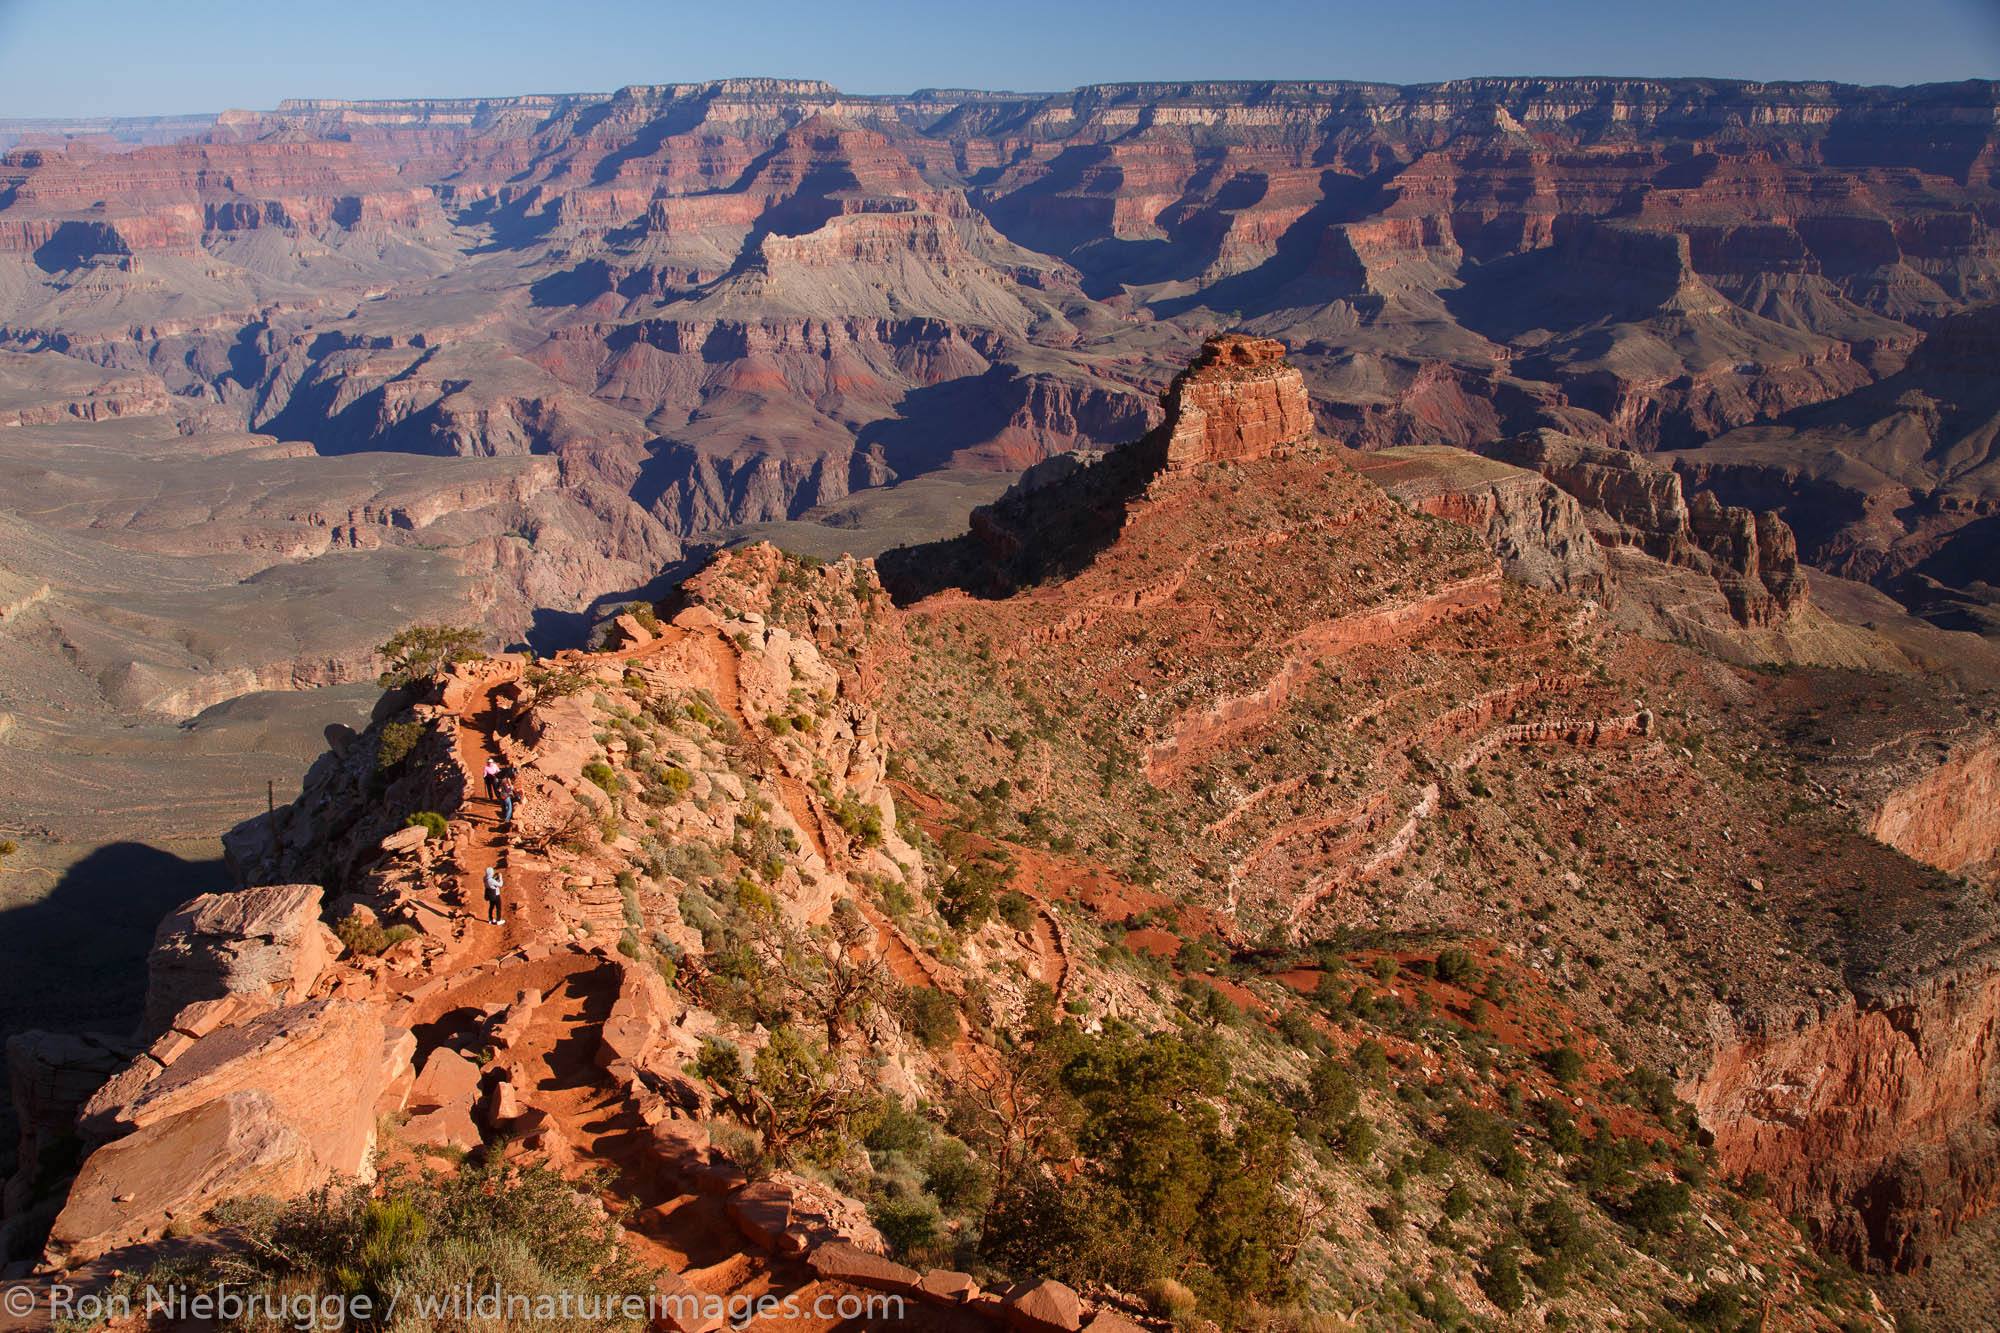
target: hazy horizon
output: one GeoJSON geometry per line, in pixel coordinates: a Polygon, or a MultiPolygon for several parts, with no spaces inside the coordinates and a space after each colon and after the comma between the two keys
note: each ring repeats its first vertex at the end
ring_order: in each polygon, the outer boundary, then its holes
{"type": "Polygon", "coordinates": [[[609,97],[625,87],[696,85],[763,79],[826,83],[842,96],[874,98],[909,97],[921,92],[968,93],[999,96],[1050,97],[1094,87],[1185,84],[1291,84],[1340,83],[1405,88],[1494,80],[1545,81],[1588,79],[1610,82],[1739,82],[1769,86],[1827,84],[1843,87],[1904,88],[2000,82],[2000,76],[1928,81],[1902,84],[1880,83],[1864,84],[1834,79],[1749,79],[1738,76],[1686,74],[1505,72],[1464,74],[1448,79],[1401,82],[1353,78],[1208,78],[1198,77],[1104,80],[1060,87],[983,87],[959,84],[933,84],[901,89],[856,89],[807,75],[725,74],[595,88],[540,87],[440,94],[422,92],[388,93],[359,98],[338,94],[289,95],[265,105],[235,104],[156,111],[63,115],[17,115],[0,113],[0,123],[46,122],[55,124],[212,118],[233,111],[271,112],[284,102],[498,101],[529,97],[609,97]]]}
{"type": "Polygon", "coordinates": [[[354,0],[331,21],[324,11],[246,8],[202,22],[127,0],[96,6],[87,32],[54,0],[0,0],[0,119],[89,119],[213,114],[230,108],[269,109],[286,99],[470,98],[607,92],[634,84],[701,83],[724,77],[810,78],[856,95],[892,95],[929,87],[1043,93],[1114,83],[1343,81],[1409,85],[1473,78],[1688,78],[1897,86],[2000,77],[2000,7],[1983,0],[1907,0],[1888,23],[1867,0],[1770,0],[1750,13],[1719,0],[1696,0],[1622,11],[1574,0],[1525,0],[1509,6],[1446,0],[1426,11],[1420,29],[1381,5],[1280,0],[1228,15],[1189,0],[1087,6],[1028,0],[991,12],[874,0],[833,8],[782,0],[726,8],[621,0],[576,5],[556,24],[522,0],[413,6],[354,0]],[[78,77],[77,66],[93,59],[101,77],[78,77]]]}

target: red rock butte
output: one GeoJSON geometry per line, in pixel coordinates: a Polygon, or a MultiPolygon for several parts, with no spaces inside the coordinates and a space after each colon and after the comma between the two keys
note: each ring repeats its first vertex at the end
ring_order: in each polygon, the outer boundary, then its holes
{"type": "Polygon", "coordinates": [[[1167,471],[1186,471],[1206,462],[1259,459],[1310,440],[1313,434],[1313,416],[1302,373],[1285,360],[1287,347],[1276,339],[1227,334],[1209,338],[1190,367],[1175,378],[1163,399],[1167,412],[1165,463],[1167,471]]]}

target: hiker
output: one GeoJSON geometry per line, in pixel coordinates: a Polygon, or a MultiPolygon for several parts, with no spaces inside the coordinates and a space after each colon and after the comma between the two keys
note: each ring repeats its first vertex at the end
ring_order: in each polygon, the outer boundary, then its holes
{"type": "Polygon", "coordinates": [[[503,886],[503,881],[496,867],[489,866],[485,872],[484,881],[485,893],[488,904],[488,922],[494,924],[504,924],[504,919],[501,915],[501,893],[503,886]]]}
{"type": "Polygon", "coordinates": [[[501,773],[501,769],[497,759],[489,758],[486,762],[483,770],[486,795],[489,800],[496,796],[497,782],[501,773]]]}
{"type": "Polygon", "coordinates": [[[516,790],[512,781],[502,778],[499,787],[501,805],[500,824],[509,824],[513,822],[514,807],[516,799],[516,790]]]}

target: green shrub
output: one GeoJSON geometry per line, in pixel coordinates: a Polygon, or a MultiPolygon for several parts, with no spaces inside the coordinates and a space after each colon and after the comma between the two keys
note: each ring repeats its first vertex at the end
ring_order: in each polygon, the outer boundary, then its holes
{"type": "MultiPolygon", "coordinates": [[[[284,1205],[265,1200],[220,1205],[214,1220],[243,1229],[249,1244],[212,1259],[203,1279],[267,1294],[273,1301],[304,1290],[370,1297],[379,1312],[394,1297],[497,1284],[507,1291],[616,1295],[649,1289],[651,1278],[618,1244],[618,1226],[593,1205],[592,1188],[580,1188],[546,1164],[518,1166],[494,1154],[484,1166],[416,1174],[385,1170],[373,1198],[369,1187],[322,1188],[284,1205]]],[[[642,1327],[642,1320],[608,1320],[595,1326],[642,1327]]]]}
{"type": "Polygon", "coordinates": [[[334,932],[348,950],[355,955],[378,956],[394,945],[414,937],[417,933],[411,925],[399,924],[386,927],[357,914],[341,918],[334,926],[334,932]]]}
{"type": "Polygon", "coordinates": [[[977,930],[991,913],[996,895],[1013,873],[1012,867],[994,853],[976,853],[968,856],[940,881],[937,890],[939,912],[953,928],[962,931],[977,930]]]}
{"type": "Polygon", "coordinates": [[[995,904],[995,909],[1003,921],[1016,931],[1026,931],[1032,926],[1036,913],[1034,901],[1019,890],[1009,888],[1000,895],[995,904]]]}
{"type": "Polygon", "coordinates": [[[924,1186],[943,1208],[951,1212],[972,1215],[982,1212],[991,1198],[992,1186],[990,1174],[985,1164],[975,1158],[965,1143],[955,1138],[945,1137],[938,1140],[929,1151],[924,1163],[924,1186]]]}
{"type": "Polygon", "coordinates": [[[882,840],[883,827],[880,812],[876,807],[860,802],[851,792],[843,795],[833,812],[836,821],[849,835],[868,847],[879,845],[882,840]]]}
{"type": "Polygon", "coordinates": [[[1352,1164],[1359,1165],[1366,1162],[1374,1153],[1379,1142],[1379,1135],[1372,1123],[1364,1117],[1357,1114],[1348,1117],[1341,1125],[1339,1131],[1339,1143],[1343,1157],[1352,1164]]]}
{"type": "Polygon", "coordinates": [[[1546,1054],[1544,1063],[1550,1074],[1564,1085],[1573,1085],[1584,1074],[1584,1061],[1579,1053],[1566,1044],[1555,1048],[1546,1054]]]}
{"type": "Polygon", "coordinates": [[[379,732],[376,755],[376,770],[385,775],[399,769],[424,735],[424,726],[415,722],[391,722],[384,725],[379,732]]]}
{"type": "Polygon", "coordinates": [[[1369,1082],[1379,1082],[1386,1073],[1389,1063],[1386,1049],[1381,1042],[1373,1038],[1366,1038],[1356,1046],[1350,1056],[1350,1060],[1357,1072],[1369,1082]]]}
{"type": "Polygon", "coordinates": [[[1196,1297],[1190,1289],[1174,1279],[1162,1277],[1149,1281],[1142,1290],[1142,1295],[1155,1314],[1179,1324],[1189,1319],[1196,1311],[1196,1297]]]}
{"type": "Polygon", "coordinates": [[[1219,1312],[1252,1299],[1271,1304],[1291,1293],[1290,1255],[1282,1238],[1302,1220],[1280,1190],[1291,1162],[1292,1119],[1254,1086],[1232,1074],[1221,1043],[1211,1037],[1161,1033],[1145,1036],[1112,1021],[1101,1036],[1087,1036],[1070,1027],[1038,1033],[1030,1060],[1060,1060],[1056,1078],[1064,1097],[1058,1112],[1076,1128],[1072,1148],[1051,1144],[1061,1158],[1081,1159],[1081,1169],[1059,1178],[1049,1160],[999,1191],[982,1241],[989,1255],[1003,1266],[1054,1276],[1066,1282],[1101,1280],[1130,1290],[1157,1276],[1183,1276],[1203,1303],[1219,1312]]]}
{"type": "Polygon", "coordinates": [[[1477,1279],[1480,1287],[1494,1304],[1507,1313],[1517,1312],[1525,1305],[1527,1294],[1517,1253],[1510,1245],[1498,1243],[1481,1255],[1481,1270],[1477,1279]]]}
{"type": "Polygon", "coordinates": [[[1583,1147],[1582,1136],[1574,1121],[1560,1108],[1551,1106],[1547,1110],[1544,1117],[1547,1128],[1549,1144],[1553,1151],[1567,1155],[1579,1152],[1583,1147]]]}
{"type": "Polygon", "coordinates": [[[1436,960],[1436,974],[1439,980],[1458,987],[1467,987],[1475,979],[1477,968],[1473,955],[1465,948],[1449,947],[1440,951],[1436,960]]]}
{"type": "Polygon", "coordinates": [[[478,646],[485,636],[481,631],[471,627],[421,625],[404,629],[376,649],[387,665],[377,682],[381,688],[388,689],[435,679],[456,663],[484,658],[478,646]]]}
{"type": "Polygon", "coordinates": [[[1741,1324],[1744,1303],[1740,1294],[1726,1287],[1712,1286],[1703,1290],[1684,1312],[1685,1320],[1696,1329],[1719,1330],[1736,1330],[1741,1324]]]}
{"type": "Polygon", "coordinates": [[[949,1045],[959,1034],[958,1008],[943,991],[927,986],[912,986],[904,989],[897,999],[896,1008],[899,1019],[927,1048],[940,1049],[949,1045]]]}
{"type": "Polygon", "coordinates": [[[1539,1200],[1528,1212],[1526,1232],[1530,1246],[1538,1256],[1561,1255],[1574,1258],[1585,1253],[1589,1247],[1588,1236],[1579,1217],[1564,1201],[1554,1198],[1539,1200]]]}
{"type": "Polygon", "coordinates": [[[1634,1191],[1625,1209],[1625,1219],[1635,1230],[1649,1234],[1665,1233],[1676,1227],[1680,1219],[1690,1209],[1692,1197],[1690,1187],[1686,1183],[1655,1178],[1644,1182],[1634,1191]]]}
{"type": "Polygon", "coordinates": [[[617,793],[620,785],[617,773],[609,764],[599,761],[594,761],[585,765],[582,770],[582,776],[608,793],[617,793]]]}
{"type": "Polygon", "coordinates": [[[1289,1007],[1278,1019],[1277,1028],[1281,1036],[1292,1046],[1309,1052],[1320,1048],[1323,1039],[1303,1010],[1289,1007]]]}
{"type": "Polygon", "coordinates": [[[935,1245],[941,1235],[942,1221],[936,1202],[928,1198],[918,1196],[913,1198],[879,1200],[869,1207],[871,1219],[895,1252],[904,1255],[935,1245]]]}
{"type": "Polygon", "coordinates": [[[1329,1054],[1317,1059],[1308,1071],[1304,1102],[1304,1119],[1324,1135],[1337,1134],[1341,1123],[1356,1110],[1359,1100],[1359,1087],[1344,1062],[1329,1054]]]}
{"type": "Polygon", "coordinates": [[[929,1145],[933,1131],[931,1123],[921,1115],[909,1109],[893,1098],[884,1098],[875,1111],[873,1122],[863,1136],[863,1145],[872,1153],[885,1154],[895,1152],[917,1154],[929,1145]]]}
{"type": "Polygon", "coordinates": [[[426,831],[428,840],[444,840],[448,835],[448,823],[442,814],[432,811],[420,811],[408,815],[403,823],[405,827],[422,826],[426,831]]]}
{"type": "Polygon", "coordinates": [[[1495,1157],[1512,1145],[1512,1126],[1496,1113],[1468,1103],[1459,1103],[1448,1108],[1445,1118],[1444,1140],[1447,1146],[1458,1152],[1475,1152],[1495,1157]]]}

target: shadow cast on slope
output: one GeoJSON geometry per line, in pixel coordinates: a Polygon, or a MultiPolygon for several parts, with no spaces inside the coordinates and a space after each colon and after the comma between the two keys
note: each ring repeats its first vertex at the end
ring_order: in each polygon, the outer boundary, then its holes
{"type": "Polygon", "coordinates": [[[1359,178],[1329,169],[1321,174],[1322,197],[1277,236],[1270,255],[1252,268],[1220,278],[1185,296],[1154,302],[1152,308],[1158,319],[1178,319],[1202,310],[1235,312],[1239,317],[1252,317],[1278,310],[1289,304],[1324,304],[1352,294],[1344,285],[1314,273],[1330,226],[1361,219],[1378,206],[1389,173],[1381,171],[1359,178]]]}
{"type": "Polygon", "coordinates": [[[1032,586],[1063,582],[1081,572],[1116,541],[1125,526],[1131,506],[1159,472],[1166,436],[1157,431],[1110,453],[1098,463],[1041,488],[974,509],[969,532],[942,541],[892,549],[877,557],[878,575],[896,603],[903,606],[953,588],[976,597],[1000,599],[1032,586]]]}
{"type": "MultiPolygon", "coordinates": [[[[234,888],[221,857],[195,862],[142,842],[121,842],[101,846],[69,867],[47,895],[0,911],[0,1038],[28,1028],[130,1035],[141,1019],[147,978],[145,962],[160,921],[179,904],[204,893],[234,888]]],[[[0,1177],[12,1170],[16,1130],[11,1099],[0,1098],[0,1177]]],[[[4,1044],[0,1044],[0,1086],[7,1082],[4,1044]]],[[[17,867],[7,871],[8,882],[27,872],[17,867]]]]}
{"type": "Polygon", "coordinates": [[[103,845],[67,869],[47,895],[0,911],[0,974],[7,982],[0,990],[0,1031],[11,1032],[32,1026],[64,1030],[127,1031],[139,1021],[146,983],[145,961],[160,921],[177,906],[205,892],[227,892],[235,887],[220,856],[195,862],[147,843],[128,841],[103,845]]]}
{"type": "Polygon", "coordinates": [[[896,404],[894,414],[863,425],[855,435],[856,456],[877,453],[897,478],[910,478],[950,465],[958,454],[991,442],[1003,433],[1031,394],[1019,368],[997,363],[984,372],[911,388],[896,404]]]}

